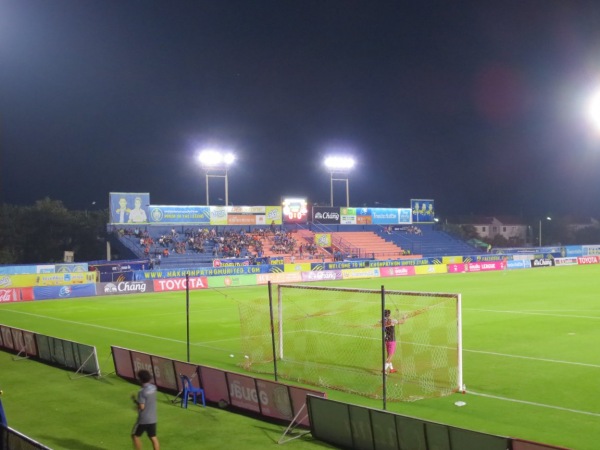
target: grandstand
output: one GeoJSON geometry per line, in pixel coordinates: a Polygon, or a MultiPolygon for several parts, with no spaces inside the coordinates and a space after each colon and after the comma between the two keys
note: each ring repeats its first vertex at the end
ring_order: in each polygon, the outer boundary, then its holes
{"type": "Polygon", "coordinates": [[[190,246],[190,238],[195,237],[199,230],[181,226],[173,227],[150,225],[143,227],[120,227],[112,230],[118,241],[118,245],[125,258],[149,258],[162,267],[212,266],[214,259],[236,257],[235,253],[225,252],[219,242],[222,236],[233,235],[248,236],[247,244],[240,246],[239,258],[248,258],[256,256],[282,258],[286,263],[308,261],[328,261],[354,259],[374,259],[387,260],[454,255],[466,255],[481,254],[482,250],[435,228],[433,225],[418,225],[389,227],[377,225],[325,225],[313,223],[306,224],[282,225],[275,234],[266,228],[235,226],[212,226],[204,228],[205,232],[215,233],[202,239],[201,250],[190,246]],[[331,233],[331,247],[314,246],[315,233],[331,233]],[[292,245],[279,244],[281,236],[287,236],[292,245]],[[173,239],[167,244],[161,243],[165,236],[169,236],[173,239]],[[168,257],[163,254],[166,247],[169,251],[168,257]]]}

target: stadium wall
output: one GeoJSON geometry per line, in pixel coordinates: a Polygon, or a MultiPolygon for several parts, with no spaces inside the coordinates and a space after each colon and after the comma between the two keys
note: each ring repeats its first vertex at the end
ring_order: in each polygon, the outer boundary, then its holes
{"type": "MultiPolygon", "coordinates": [[[[522,253],[507,255],[496,254],[393,260],[384,261],[362,260],[289,264],[237,265],[213,267],[154,270],[140,270],[144,262],[112,264],[119,271],[64,273],[20,274],[0,275],[0,303],[73,298],[153,292],[166,292],[187,290],[186,275],[189,279],[190,290],[243,286],[263,285],[269,283],[287,283],[369,278],[380,278],[448,273],[460,273],[539,268],[574,265],[600,264],[600,255],[564,256],[565,250],[552,253],[522,253]],[[115,277],[115,272],[126,275],[115,277]]],[[[37,266],[19,266],[31,270],[37,266]]]]}

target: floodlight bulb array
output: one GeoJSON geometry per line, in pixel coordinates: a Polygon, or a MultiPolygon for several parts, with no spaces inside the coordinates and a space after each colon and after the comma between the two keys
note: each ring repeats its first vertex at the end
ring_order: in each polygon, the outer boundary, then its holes
{"type": "Polygon", "coordinates": [[[354,159],[352,157],[342,156],[330,156],[325,159],[324,163],[327,168],[331,169],[344,170],[348,170],[353,168],[355,163],[354,159]]]}
{"type": "Polygon", "coordinates": [[[600,129],[600,92],[593,95],[589,103],[589,108],[588,113],[591,121],[597,129],[600,129]]]}
{"type": "Polygon", "coordinates": [[[214,150],[204,150],[198,155],[198,159],[200,163],[204,166],[214,167],[221,166],[228,166],[232,164],[235,160],[235,155],[229,152],[225,153],[214,150]]]}

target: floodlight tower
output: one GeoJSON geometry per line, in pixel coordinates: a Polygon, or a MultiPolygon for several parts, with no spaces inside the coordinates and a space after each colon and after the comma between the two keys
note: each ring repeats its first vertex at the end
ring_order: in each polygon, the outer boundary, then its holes
{"type": "Polygon", "coordinates": [[[235,160],[235,155],[230,152],[224,152],[212,149],[207,149],[201,151],[198,155],[198,160],[205,173],[206,185],[206,205],[209,206],[209,178],[223,178],[225,183],[225,206],[228,206],[228,170],[235,160]]]}
{"type": "MultiPolygon", "coordinates": [[[[542,219],[540,219],[539,222],[539,243],[540,248],[542,245],[542,219]]],[[[546,219],[547,221],[551,221],[552,220],[551,217],[547,216],[546,219]]]]}
{"type": "Polygon", "coordinates": [[[324,159],[324,164],[330,173],[330,206],[334,207],[333,196],[333,181],[343,181],[346,185],[346,206],[349,207],[349,174],[355,164],[354,158],[347,156],[329,156],[324,159]]]}

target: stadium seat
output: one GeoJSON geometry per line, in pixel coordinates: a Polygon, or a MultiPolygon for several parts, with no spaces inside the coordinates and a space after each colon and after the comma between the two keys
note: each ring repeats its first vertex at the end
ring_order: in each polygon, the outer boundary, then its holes
{"type": "Polygon", "coordinates": [[[197,396],[200,395],[201,397],[202,406],[206,406],[205,401],[205,397],[204,390],[201,388],[194,387],[189,377],[185,375],[180,375],[183,391],[181,399],[181,408],[187,408],[188,404],[189,396],[193,397],[193,403],[197,405],[197,396]]]}

